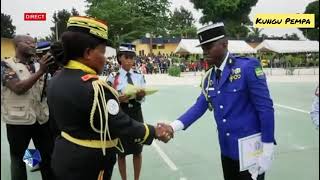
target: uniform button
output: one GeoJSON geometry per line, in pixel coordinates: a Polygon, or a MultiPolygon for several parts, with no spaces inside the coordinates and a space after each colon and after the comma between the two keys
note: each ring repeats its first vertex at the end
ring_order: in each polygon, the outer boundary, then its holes
{"type": "Polygon", "coordinates": [[[230,136],[230,133],[226,133],[226,136],[230,136]]]}
{"type": "Polygon", "coordinates": [[[224,124],[226,121],[226,119],[223,119],[224,124]]]}
{"type": "Polygon", "coordinates": [[[233,92],[236,92],[236,89],[233,89],[233,92]]]}
{"type": "Polygon", "coordinates": [[[218,91],[216,92],[219,94],[222,92],[218,91]]]}
{"type": "Polygon", "coordinates": [[[208,95],[208,99],[209,98],[212,96],[208,95]]]}
{"type": "Polygon", "coordinates": [[[223,105],[220,105],[220,109],[223,109],[223,105]]]}

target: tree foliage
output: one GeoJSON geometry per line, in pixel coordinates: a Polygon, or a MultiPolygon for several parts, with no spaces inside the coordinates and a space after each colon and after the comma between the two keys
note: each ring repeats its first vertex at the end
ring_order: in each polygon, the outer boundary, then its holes
{"type": "Polygon", "coordinates": [[[319,41],[319,1],[315,1],[308,4],[304,13],[307,14],[315,14],[315,28],[300,28],[304,36],[310,40],[315,40],[319,41]]]}
{"type": "Polygon", "coordinates": [[[107,22],[109,30],[109,37],[113,42],[114,46],[116,46],[122,42],[128,42],[139,38],[147,33],[149,33],[155,36],[166,36],[167,34],[169,4],[168,0],[152,0],[154,1],[146,0],[86,0],[89,4],[89,8],[87,12],[88,15],[104,20],[107,22]]]}
{"type": "Polygon", "coordinates": [[[197,29],[194,25],[195,20],[191,12],[184,8],[185,7],[180,7],[180,9],[177,9],[177,7],[171,15],[170,15],[169,34],[172,36],[184,38],[196,38],[197,36],[197,32],[196,34],[197,29]]]}
{"type": "Polygon", "coordinates": [[[249,31],[246,25],[252,25],[248,16],[250,14],[252,6],[256,5],[258,0],[190,0],[194,5],[197,10],[202,10],[203,16],[200,20],[202,24],[211,22],[213,23],[222,21],[225,25],[226,32],[229,37],[239,39],[242,37],[246,37],[249,31]]]}
{"type": "Polygon", "coordinates": [[[8,15],[1,13],[1,37],[8,38],[12,38],[15,34],[16,27],[12,24],[12,20],[10,15],[8,15]]]}
{"type": "Polygon", "coordinates": [[[255,32],[251,32],[245,40],[248,42],[261,42],[266,39],[271,40],[300,40],[299,36],[295,33],[288,35],[290,34],[286,34],[282,36],[269,35],[269,36],[265,34],[261,34],[261,30],[263,29],[254,28],[255,30],[255,32]]]}
{"type": "Polygon", "coordinates": [[[55,41],[58,36],[58,40],[59,39],[63,32],[66,31],[67,27],[67,22],[71,15],[72,16],[78,16],[79,14],[77,10],[73,8],[72,7],[71,13],[65,9],[59,11],[54,13],[52,22],[54,23],[54,26],[50,27],[51,33],[51,35],[47,37],[41,39],[51,40],[49,41],[55,41]],[[57,33],[59,34],[56,34],[57,33]]]}

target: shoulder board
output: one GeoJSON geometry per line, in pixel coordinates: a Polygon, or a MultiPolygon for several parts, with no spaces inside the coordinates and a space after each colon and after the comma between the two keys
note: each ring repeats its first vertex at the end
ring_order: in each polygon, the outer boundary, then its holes
{"type": "Polygon", "coordinates": [[[85,75],[80,78],[84,81],[87,81],[91,79],[95,79],[95,80],[99,79],[98,75],[88,74],[85,75]]]}

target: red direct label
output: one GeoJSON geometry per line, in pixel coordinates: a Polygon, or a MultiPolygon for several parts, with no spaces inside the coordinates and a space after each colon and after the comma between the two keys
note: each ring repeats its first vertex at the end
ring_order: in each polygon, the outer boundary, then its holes
{"type": "Polygon", "coordinates": [[[27,21],[46,21],[46,13],[24,13],[24,20],[27,21]]]}

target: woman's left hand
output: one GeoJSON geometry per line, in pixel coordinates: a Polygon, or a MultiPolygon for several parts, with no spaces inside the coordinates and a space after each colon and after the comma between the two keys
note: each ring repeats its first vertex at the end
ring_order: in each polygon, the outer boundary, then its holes
{"type": "Polygon", "coordinates": [[[137,92],[136,95],[136,99],[140,101],[141,100],[145,97],[145,91],[143,90],[141,90],[137,92]]]}

